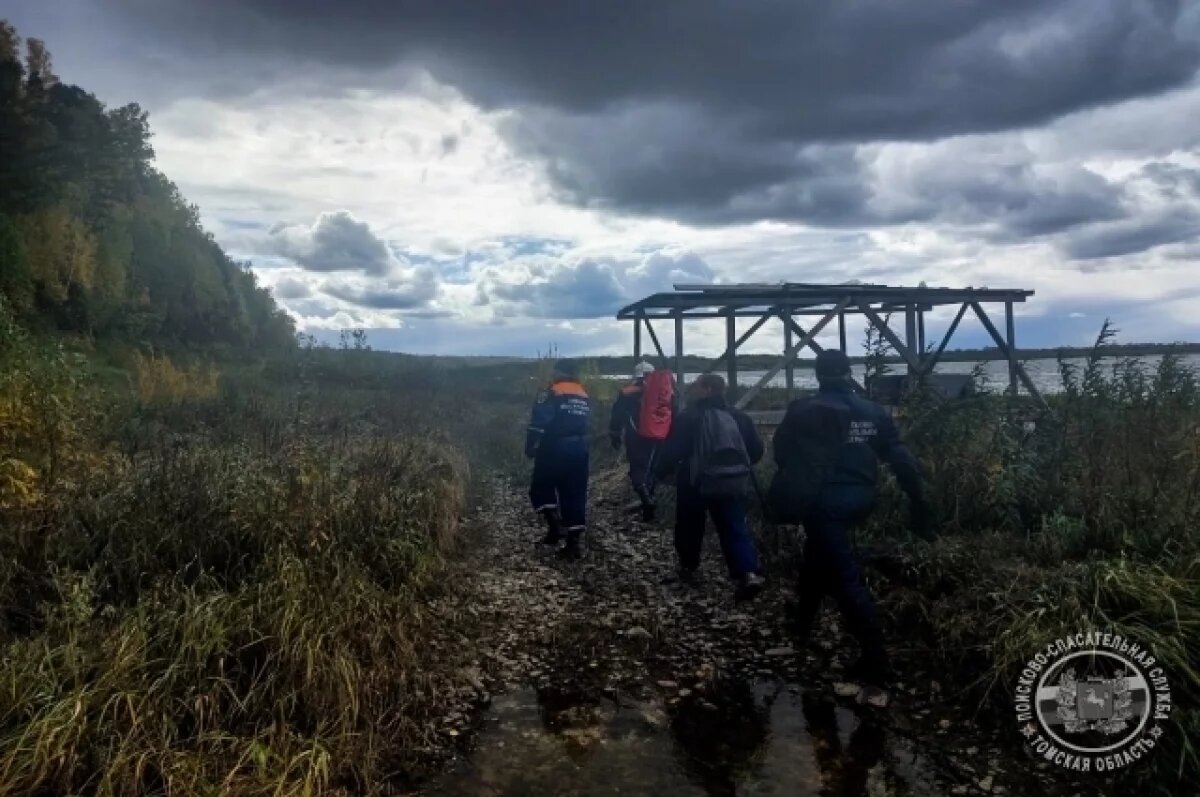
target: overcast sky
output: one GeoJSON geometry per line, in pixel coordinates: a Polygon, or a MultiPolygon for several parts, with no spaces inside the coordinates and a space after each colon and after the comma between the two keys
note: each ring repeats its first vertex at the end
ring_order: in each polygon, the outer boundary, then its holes
{"type": "MultiPolygon", "coordinates": [[[[826,0],[663,0],[659,2],[295,0],[6,0],[3,12],[24,35],[46,39],[60,75],[114,106],[136,100],[149,110],[159,166],[201,210],[204,223],[234,257],[247,260],[306,331],[366,327],[376,347],[422,352],[532,354],[554,342],[565,353],[628,351],[630,333],[610,319],[619,306],[677,282],[844,281],[1036,289],[1018,322],[1020,344],[1082,344],[1111,316],[1127,341],[1200,339],[1200,83],[1200,3],[1195,0],[826,0]]],[[[713,351],[724,337],[716,328],[699,331],[694,344],[713,351]]],[[[779,349],[781,335],[768,326],[750,348],[779,349]]],[[[982,332],[966,326],[961,345],[982,344],[982,332]]]]}

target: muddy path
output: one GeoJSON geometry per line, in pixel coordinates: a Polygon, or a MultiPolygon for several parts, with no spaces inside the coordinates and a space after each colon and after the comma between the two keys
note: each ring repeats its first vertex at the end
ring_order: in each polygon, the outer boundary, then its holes
{"type": "Polygon", "coordinates": [[[621,475],[611,471],[596,478],[587,552],[580,562],[564,562],[534,544],[541,530],[519,493],[499,482],[472,516],[466,553],[451,572],[455,587],[431,608],[454,617],[466,630],[443,642],[468,684],[464,706],[440,719],[438,734],[447,755],[439,773],[415,787],[418,794],[539,795],[661,794],[666,795],[868,795],[1021,794],[1060,791],[1001,739],[984,732],[935,679],[903,664],[890,709],[859,707],[843,671],[852,651],[828,606],[811,649],[799,650],[787,623],[790,586],[777,578],[758,599],[748,604],[734,601],[713,533],[706,540],[703,583],[694,587],[670,582],[675,569],[669,522],[645,526],[622,511],[627,497],[621,475]]]}

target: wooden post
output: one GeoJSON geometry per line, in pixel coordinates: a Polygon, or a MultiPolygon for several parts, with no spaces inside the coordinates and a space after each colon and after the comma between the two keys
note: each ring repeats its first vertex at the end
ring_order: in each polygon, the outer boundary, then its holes
{"type": "MultiPolygon", "coordinates": [[[[920,350],[917,346],[916,313],[914,306],[910,304],[905,307],[905,343],[909,350],[913,352],[919,365],[920,350]]],[[[910,363],[907,370],[908,376],[911,377],[919,375],[920,369],[915,367],[910,363]]]]}
{"type": "Polygon", "coordinates": [[[839,336],[839,340],[840,348],[843,354],[847,354],[846,324],[844,312],[839,312],[838,316],[839,336]]]}
{"type": "Polygon", "coordinates": [[[640,318],[634,318],[634,355],[635,365],[641,361],[642,353],[642,331],[640,318]]]}
{"type": "Polygon", "coordinates": [[[1015,325],[1012,301],[1005,301],[1006,339],[1008,350],[1008,356],[1010,387],[1011,394],[1015,397],[1018,393],[1018,384],[1015,333],[1015,325]]]}
{"type": "Polygon", "coordinates": [[[674,315],[675,335],[675,370],[679,384],[683,388],[686,384],[685,376],[683,372],[683,358],[684,354],[683,341],[683,322],[682,311],[676,310],[674,315]]]}
{"type": "MultiPolygon", "coordinates": [[[[768,321],[772,318],[773,310],[765,313],[759,318],[755,322],[750,328],[737,337],[733,347],[729,347],[717,358],[709,363],[705,370],[701,373],[705,374],[714,373],[721,362],[729,357],[768,321]]],[[[734,315],[733,310],[728,313],[734,315]]]]}
{"type": "Polygon", "coordinates": [[[737,391],[738,379],[737,349],[738,345],[736,333],[736,317],[731,310],[726,318],[726,340],[728,356],[727,361],[727,379],[730,395],[735,396],[737,391]]]}
{"type": "MultiPolygon", "coordinates": [[[[786,308],[781,315],[784,327],[784,352],[788,352],[792,350],[793,344],[792,327],[789,322],[791,314],[791,308],[786,308]]],[[[787,397],[790,402],[793,397],[794,389],[794,360],[790,358],[786,361],[785,370],[785,384],[787,393],[787,397]]]]}

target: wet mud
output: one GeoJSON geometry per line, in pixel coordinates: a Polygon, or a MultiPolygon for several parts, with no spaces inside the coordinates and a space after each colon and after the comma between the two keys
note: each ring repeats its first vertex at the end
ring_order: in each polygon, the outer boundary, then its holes
{"type": "Polygon", "coordinates": [[[434,795],[608,795],[922,795],[1075,793],[1022,755],[1018,744],[985,727],[927,674],[901,675],[887,710],[859,705],[845,667],[855,652],[828,606],[814,639],[804,647],[788,628],[790,585],[777,578],[753,603],[736,602],[713,534],[707,540],[701,585],[677,584],[669,524],[645,525],[624,513],[625,494],[620,473],[606,473],[598,480],[586,554],[580,562],[566,562],[534,545],[540,534],[535,517],[500,484],[491,500],[477,507],[469,550],[457,567],[457,587],[434,612],[470,612],[472,631],[458,639],[470,652],[467,674],[478,707],[442,722],[447,754],[439,773],[415,786],[415,793],[434,795]]]}

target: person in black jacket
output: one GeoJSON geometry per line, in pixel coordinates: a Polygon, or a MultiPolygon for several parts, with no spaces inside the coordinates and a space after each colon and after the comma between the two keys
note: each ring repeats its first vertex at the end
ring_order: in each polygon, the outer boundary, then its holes
{"type": "Polygon", "coordinates": [[[679,561],[679,579],[694,584],[700,564],[706,517],[711,517],[716,527],[730,577],[736,585],[736,595],[741,599],[751,599],[760,592],[765,582],[760,575],[757,553],[750,535],[743,496],[705,496],[693,482],[692,463],[704,414],[713,411],[730,413],[741,435],[750,467],[759,462],[764,454],[764,445],[753,423],[745,413],[728,406],[725,396],[726,382],[719,375],[707,374],[698,378],[689,392],[691,400],[687,409],[676,415],[656,468],[661,479],[667,477],[672,469],[676,469],[677,495],[675,546],[679,561]]]}
{"type": "Polygon", "coordinates": [[[910,499],[915,530],[924,535],[927,515],[917,461],[900,437],[891,415],[881,406],[856,394],[850,384],[850,361],[840,350],[821,351],[815,364],[819,387],[817,395],[792,402],[772,442],[779,473],[772,488],[772,505],[780,491],[785,504],[789,488],[798,493],[807,484],[815,484],[812,499],[794,504],[805,531],[804,564],[798,591],[798,619],[803,634],[810,632],[825,595],[834,596],[852,634],[857,638],[863,654],[851,673],[880,692],[890,673],[879,617],[851,544],[852,529],[869,515],[875,500],[879,460],[887,462],[910,499]],[[834,437],[834,446],[824,442],[834,437]],[[824,455],[826,462],[814,462],[824,455]],[[819,469],[817,478],[809,475],[819,469]]]}
{"type": "Polygon", "coordinates": [[[656,506],[654,496],[656,485],[654,467],[661,445],[660,441],[644,437],[639,431],[638,424],[641,413],[646,375],[654,371],[654,366],[646,362],[640,362],[635,368],[634,380],[622,388],[612,410],[609,429],[610,442],[614,450],[619,450],[624,442],[629,468],[629,477],[639,501],[629,509],[640,509],[643,521],[650,523],[656,519],[656,506]]]}

